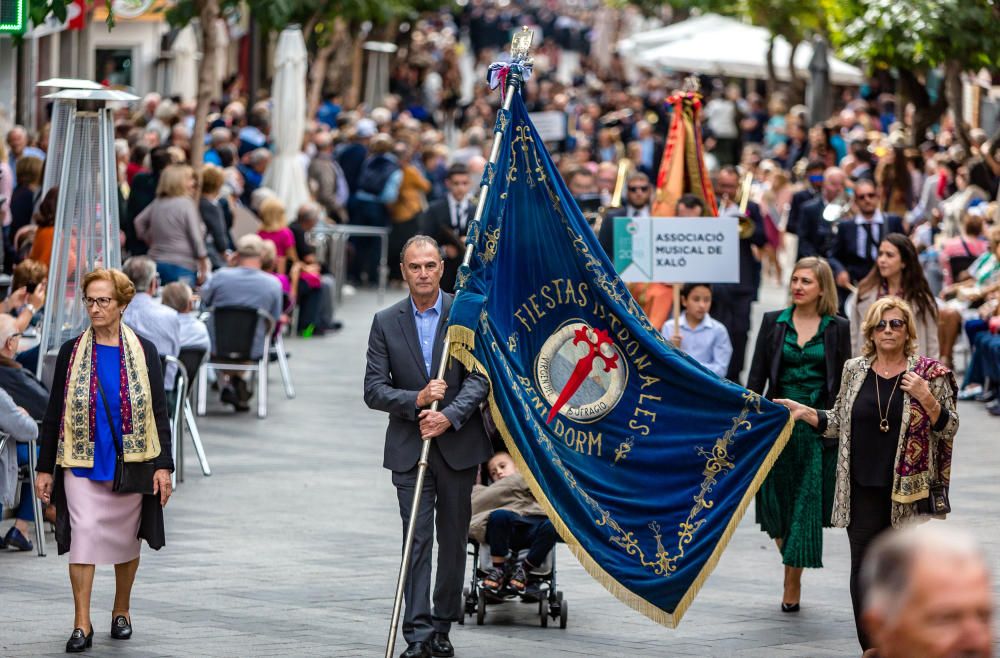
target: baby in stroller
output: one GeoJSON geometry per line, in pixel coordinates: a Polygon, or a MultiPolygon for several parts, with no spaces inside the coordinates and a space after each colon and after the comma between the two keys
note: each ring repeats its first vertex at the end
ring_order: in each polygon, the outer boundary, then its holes
{"type": "Polygon", "coordinates": [[[489,545],[492,565],[482,580],[484,590],[496,595],[507,589],[523,595],[527,584],[527,573],[543,564],[546,557],[555,545],[558,534],[533,496],[526,482],[517,471],[512,457],[507,452],[498,452],[488,461],[487,468],[492,484],[488,486],[476,485],[472,493],[472,516],[469,536],[478,543],[489,545]],[[529,549],[523,562],[516,558],[522,549],[529,549]]]}

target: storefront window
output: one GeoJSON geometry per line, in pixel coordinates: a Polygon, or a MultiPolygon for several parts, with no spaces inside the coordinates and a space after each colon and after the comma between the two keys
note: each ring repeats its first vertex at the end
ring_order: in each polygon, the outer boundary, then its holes
{"type": "Polygon", "coordinates": [[[133,50],[126,48],[107,49],[97,48],[96,53],[96,81],[108,86],[118,88],[125,88],[134,86],[133,76],[133,50]]]}

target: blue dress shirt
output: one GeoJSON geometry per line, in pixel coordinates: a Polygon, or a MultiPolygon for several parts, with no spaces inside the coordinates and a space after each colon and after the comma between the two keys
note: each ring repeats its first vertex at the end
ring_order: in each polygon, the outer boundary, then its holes
{"type": "Polygon", "coordinates": [[[432,358],[436,337],[438,323],[441,316],[443,304],[443,297],[439,291],[438,296],[433,306],[420,313],[411,297],[411,306],[414,316],[421,351],[428,377],[432,377],[431,372],[432,358]]]}
{"type": "MultiPolygon", "coordinates": [[[[733,349],[727,330],[722,324],[707,314],[697,327],[691,328],[688,324],[686,313],[680,317],[681,349],[711,371],[721,377],[726,375],[733,349]]],[[[665,323],[661,333],[668,339],[674,334],[674,322],[672,318],[665,323]]]]}

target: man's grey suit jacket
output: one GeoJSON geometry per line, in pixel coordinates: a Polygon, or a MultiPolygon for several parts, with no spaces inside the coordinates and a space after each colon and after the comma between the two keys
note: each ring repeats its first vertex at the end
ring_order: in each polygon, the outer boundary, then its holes
{"type": "MultiPolygon", "coordinates": [[[[375,315],[370,332],[364,390],[365,401],[369,408],[387,412],[390,416],[386,436],[383,466],[395,472],[407,472],[417,464],[422,445],[418,421],[417,395],[437,373],[442,355],[444,333],[453,296],[443,292],[442,312],[437,329],[430,378],[426,372],[409,296],[375,315]]],[[[452,360],[446,372],[447,391],[438,409],[450,420],[452,427],[434,440],[448,465],[455,470],[467,469],[485,462],[492,454],[491,444],[486,435],[479,406],[486,399],[489,388],[488,380],[480,374],[469,374],[459,362],[452,360]]]]}

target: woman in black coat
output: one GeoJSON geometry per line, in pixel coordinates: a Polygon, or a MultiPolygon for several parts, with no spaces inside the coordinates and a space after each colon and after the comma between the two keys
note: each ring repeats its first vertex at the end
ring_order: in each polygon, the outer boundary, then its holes
{"type": "Polygon", "coordinates": [[[96,564],[115,564],[116,591],[111,623],[111,638],[125,640],[131,637],[130,595],[139,563],[140,540],[144,538],[151,548],[158,549],[165,544],[162,508],[171,495],[171,436],[160,361],[155,346],[121,322],[122,314],[136,292],[133,285],[121,271],[98,269],[86,275],[81,283],[90,325],[81,335],[62,344],[56,361],[51,395],[40,430],[41,445],[35,487],[41,500],[56,506],[56,539],[60,555],[69,552],[69,568],[75,608],[75,627],[66,646],[66,652],[83,652],[92,645],[94,633],[90,613],[90,597],[96,564]],[[130,473],[144,470],[146,494],[114,490],[119,456],[130,473]]]}
{"type": "MultiPolygon", "coordinates": [[[[847,320],[836,315],[838,298],[832,270],[824,259],[808,256],[795,264],[790,285],[793,304],[789,308],[765,314],[758,336],[748,380],[748,388],[771,399],[778,397],[801,400],[817,400],[821,405],[834,401],[838,393],[844,364],[850,357],[850,328],[847,320]]],[[[782,611],[793,612],[799,610],[802,568],[822,568],[822,528],[830,525],[835,475],[835,448],[824,446],[817,432],[802,421],[794,425],[792,435],[757,495],[756,516],[761,528],[776,541],[785,566],[782,611]]]]}

